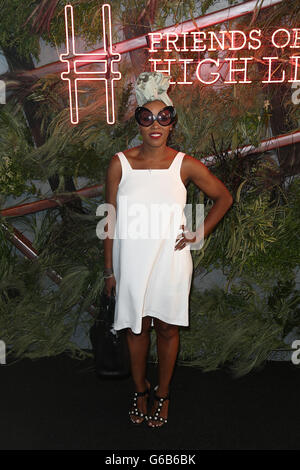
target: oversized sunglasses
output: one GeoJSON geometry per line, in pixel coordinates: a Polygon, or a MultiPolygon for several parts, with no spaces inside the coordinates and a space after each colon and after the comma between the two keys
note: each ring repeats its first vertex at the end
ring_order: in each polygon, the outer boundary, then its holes
{"type": "Polygon", "coordinates": [[[155,116],[150,110],[145,107],[141,106],[136,108],[135,115],[136,121],[142,126],[147,127],[151,126],[156,119],[159,124],[163,126],[167,126],[171,124],[174,120],[176,115],[176,109],[172,106],[168,106],[164,108],[155,116]]]}

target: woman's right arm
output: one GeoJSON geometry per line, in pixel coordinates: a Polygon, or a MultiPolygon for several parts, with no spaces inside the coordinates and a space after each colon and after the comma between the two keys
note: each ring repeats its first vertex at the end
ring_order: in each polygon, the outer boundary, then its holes
{"type": "MultiPolygon", "coordinates": [[[[117,204],[116,199],[119,183],[121,179],[122,173],[122,169],[120,160],[118,156],[114,155],[111,159],[107,169],[105,187],[105,202],[113,205],[116,212],[117,208],[117,204]]],[[[104,267],[109,269],[113,269],[113,238],[107,237],[103,240],[104,246],[104,267]]],[[[106,292],[110,297],[112,289],[116,289],[116,281],[114,276],[105,279],[105,289],[106,292]]],[[[111,231],[110,233],[114,234],[114,224],[115,220],[112,216],[112,219],[108,218],[111,225],[111,231]]],[[[103,230],[108,231],[108,222],[103,230]]]]}

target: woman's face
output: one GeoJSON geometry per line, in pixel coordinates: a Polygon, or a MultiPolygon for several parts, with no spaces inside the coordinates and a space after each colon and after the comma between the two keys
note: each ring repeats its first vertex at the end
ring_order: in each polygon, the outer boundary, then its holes
{"type": "MultiPolygon", "coordinates": [[[[159,147],[166,144],[167,139],[171,129],[172,129],[172,124],[165,126],[161,126],[157,120],[155,120],[150,127],[146,127],[139,125],[139,129],[144,142],[151,146],[155,147],[159,147]],[[153,133],[155,135],[152,137],[153,133]]],[[[151,111],[155,116],[164,108],[167,106],[164,102],[156,100],[142,105],[151,111]]]]}

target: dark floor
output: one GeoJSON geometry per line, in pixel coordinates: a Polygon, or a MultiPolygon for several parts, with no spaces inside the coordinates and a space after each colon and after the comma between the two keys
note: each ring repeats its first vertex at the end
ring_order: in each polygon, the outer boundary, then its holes
{"type": "MultiPolygon", "coordinates": [[[[145,423],[135,427],[129,423],[128,408],[133,387],[131,378],[114,381],[101,380],[96,377],[91,359],[83,362],[60,356],[32,361],[27,359],[14,364],[0,365],[1,407],[0,449],[94,449],[117,450],[162,449],[166,450],[195,449],[203,450],[240,449],[300,449],[300,423],[299,408],[300,368],[288,362],[268,362],[263,369],[238,379],[234,379],[224,371],[205,373],[193,367],[176,367],[172,383],[168,424],[162,429],[148,429],[145,423]]],[[[154,365],[148,364],[148,379],[156,386],[156,371],[154,365]]]]}

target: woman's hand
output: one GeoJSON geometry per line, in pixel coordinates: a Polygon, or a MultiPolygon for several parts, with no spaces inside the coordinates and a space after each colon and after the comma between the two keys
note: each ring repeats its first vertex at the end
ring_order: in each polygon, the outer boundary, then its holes
{"type": "Polygon", "coordinates": [[[105,283],[105,293],[110,297],[112,293],[112,290],[114,290],[114,295],[116,291],[116,280],[114,276],[111,276],[111,277],[104,279],[105,283]]]}
{"type": "Polygon", "coordinates": [[[200,241],[199,237],[196,232],[190,232],[186,230],[185,230],[177,236],[174,250],[181,250],[188,244],[197,243],[200,241]]]}

